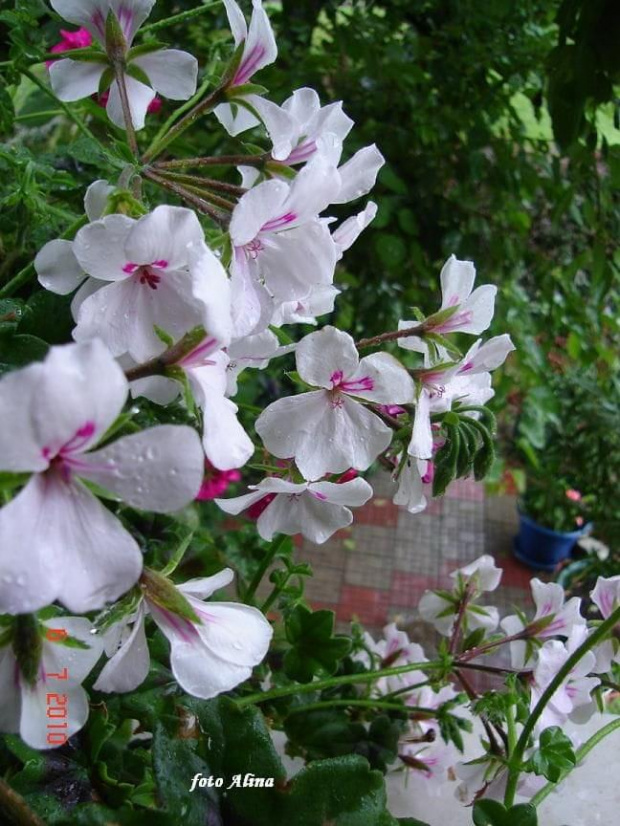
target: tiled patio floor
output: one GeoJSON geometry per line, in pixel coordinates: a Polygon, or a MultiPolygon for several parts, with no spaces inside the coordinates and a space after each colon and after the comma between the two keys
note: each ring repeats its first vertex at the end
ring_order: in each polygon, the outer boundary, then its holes
{"type": "Polygon", "coordinates": [[[444,498],[434,501],[425,513],[413,515],[391,503],[394,487],[388,474],[382,472],[369,479],[376,494],[368,505],[355,510],[352,527],[339,532],[323,546],[317,546],[304,540],[297,557],[311,563],[315,575],[307,584],[306,593],[313,607],[334,609],[341,628],[356,617],[374,635],[389,621],[398,620],[399,626],[408,630],[413,638],[423,643],[436,638],[433,630],[420,621],[417,612],[417,604],[425,589],[449,586],[449,573],[484,553],[492,555],[504,572],[501,586],[490,601],[499,607],[501,616],[512,611],[512,605],[530,606],[529,582],[534,573],[512,557],[512,540],[517,528],[516,506],[513,497],[485,497],[483,486],[470,480],[461,480],[451,486],[444,498]]]}

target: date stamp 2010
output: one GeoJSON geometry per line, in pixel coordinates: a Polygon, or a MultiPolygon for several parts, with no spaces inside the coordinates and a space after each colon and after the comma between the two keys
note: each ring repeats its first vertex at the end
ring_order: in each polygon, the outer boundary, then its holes
{"type": "MultiPolygon", "coordinates": [[[[47,692],[46,697],[47,737],[48,745],[56,747],[66,744],[68,738],[68,694],[47,692]]],[[[57,629],[47,628],[46,633],[46,640],[53,643],[60,643],[69,636],[65,629],[57,629]]],[[[47,686],[50,681],[66,682],[69,678],[69,673],[67,667],[63,667],[58,673],[45,672],[45,682],[47,686]]]]}

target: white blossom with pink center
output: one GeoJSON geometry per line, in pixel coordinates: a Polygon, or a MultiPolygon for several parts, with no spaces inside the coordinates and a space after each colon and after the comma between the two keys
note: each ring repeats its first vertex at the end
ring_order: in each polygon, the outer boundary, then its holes
{"type": "Polygon", "coordinates": [[[236,339],[261,332],[269,326],[275,310],[280,303],[304,300],[314,287],[332,285],[338,253],[326,221],[319,219],[319,215],[331,202],[342,184],[335,166],[318,157],[300,172],[291,184],[281,180],[266,181],[251,189],[241,197],[232,215],[230,233],[233,246],[232,278],[233,313],[236,339]]]}
{"type": "Polygon", "coordinates": [[[292,535],[301,534],[314,544],[322,544],[338,530],[349,526],[354,519],[349,507],[358,507],[366,503],[372,496],[372,488],[365,480],[358,478],[341,484],[332,482],[296,483],[283,479],[273,477],[262,480],[258,485],[249,486],[252,492],[232,499],[215,499],[216,503],[227,513],[235,515],[262,503],[257,521],[258,534],[269,542],[278,533],[292,535]]]}
{"type": "Polygon", "coordinates": [[[0,647],[0,731],[9,734],[18,733],[26,744],[32,748],[43,750],[60,746],[85,725],[89,712],[88,696],[81,684],[100,658],[103,649],[101,641],[91,633],[91,624],[87,619],[79,617],[58,617],[41,623],[42,647],[36,675],[31,681],[22,672],[10,639],[0,647]],[[52,708],[58,710],[58,716],[54,720],[52,708]],[[55,705],[56,698],[61,705],[55,705]]]}
{"type": "MultiPolygon", "coordinates": [[[[138,130],[144,128],[146,112],[158,93],[173,100],[188,100],[196,91],[198,68],[197,59],[188,53],[174,49],[153,51],[137,56],[128,56],[125,82],[133,127],[138,130]]],[[[106,44],[106,22],[109,14],[113,13],[117,19],[129,49],[137,30],[150,14],[155,0],[51,0],[52,7],[65,19],[88,30],[105,50],[106,44]]],[[[101,83],[108,66],[107,56],[102,53],[100,61],[81,61],[77,59],[55,60],[49,68],[51,84],[55,94],[63,101],[76,101],[101,92],[101,83]]],[[[114,80],[110,84],[106,110],[109,118],[117,127],[126,128],[118,82],[114,80]]]]}
{"type": "MultiPolygon", "coordinates": [[[[571,670],[569,674],[554,693],[544,709],[535,729],[537,734],[549,726],[564,726],[569,717],[582,722],[597,708],[590,694],[600,683],[599,678],[586,676],[592,672],[596,662],[595,654],[591,651],[587,651],[571,670]]],[[[540,648],[531,686],[530,709],[535,707],[545,690],[549,686],[569,657],[588,636],[588,632],[585,626],[578,625],[574,627],[567,641],[566,645],[557,640],[549,640],[540,648]]]]}
{"type": "Polygon", "coordinates": [[[136,581],[142,568],[142,553],[135,539],[87,487],[91,481],[133,507],[163,513],[174,512],[193,501],[202,483],[204,460],[199,438],[190,427],[163,425],[121,438],[102,448],[93,450],[120,414],[129,391],[125,375],[102,343],[96,341],[52,348],[44,361],[6,375],[0,382],[0,471],[33,473],[23,490],[0,511],[0,612],[13,614],[33,612],[58,600],[76,614],[96,609],[124,594],[136,581]]]}
{"type": "Polygon", "coordinates": [[[364,405],[369,403],[386,404],[409,404],[413,397],[413,381],[402,365],[388,353],[376,353],[361,359],[351,336],[328,325],[321,330],[306,336],[299,344],[296,351],[297,370],[301,379],[310,386],[321,388],[315,391],[281,399],[271,404],[257,419],[256,430],[269,452],[281,459],[294,458],[304,478],[313,481],[329,473],[341,473],[351,468],[364,471],[390,444],[393,432],[379,417],[364,405]]]}
{"type": "MultiPolygon", "coordinates": [[[[504,618],[501,623],[501,628],[510,636],[521,633],[524,629],[528,628],[527,638],[546,639],[560,636],[568,638],[575,626],[586,626],[586,620],[580,614],[580,598],[574,597],[565,602],[565,593],[563,587],[557,583],[544,583],[535,577],[530,583],[536,610],[534,617],[526,624],[521,616],[513,615],[504,618]]],[[[531,658],[534,652],[532,645],[526,638],[510,642],[510,648],[512,667],[519,669],[524,668],[531,658]]]]}
{"type": "Polygon", "coordinates": [[[187,694],[204,699],[209,699],[232,689],[249,678],[253,668],[263,660],[268,650],[273,632],[270,624],[256,608],[237,603],[213,601],[207,604],[203,601],[233,581],[233,570],[225,569],[213,576],[191,580],[176,586],[193,611],[197,621],[191,620],[146,598],[142,598],[134,613],[114,626],[106,636],[106,654],[110,658],[102,670],[94,686],[96,690],[115,693],[133,691],[147,678],[150,661],[144,626],[145,617],[149,613],[171,645],[171,668],[175,679],[187,694]]]}
{"type": "Polygon", "coordinates": [[[427,367],[421,372],[411,441],[408,450],[409,455],[422,459],[431,459],[433,454],[433,437],[431,423],[431,414],[446,412],[457,402],[474,405],[482,405],[495,394],[491,386],[490,371],[498,368],[515,348],[508,334],[489,339],[483,345],[480,340],[475,342],[460,362],[427,367]]]}
{"type": "MultiPolygon", "coordinates": [[[[439,312],[454,309],[454,313],[444,320],[432,327],[432,331],[443,335],[457,332],[478,335],[488,329],[493,317],[497,288],[492,285],[483,285],[472,291],[476,273],[473,262],[459,260],[452,254],[444,265],[440,275],[442,294],[442,303],[439,312]]],[[[418,335],[399,339],[399,345],[405,349],[426,354],[430,351],[427,342],[418,335]]],[[[401,321],[398,326],[401,330],[416,326],[418,321],[401,321]]],[[[442,359],[446,352],[442,349],[442,359]]]]}
{"type": "Polygon", "coordinates": [[[73,309],[77,324],[73,334],[77,342],[99,337],[116,357],[127,353],[139,363],[165,351],[166,345],[156,333],[157,326],[176,339],[200,325],[225,341],[231,338],[230,302],[225,271],[219,261],[205,245],[203,232],[196,216],[191,210],[163,205],[137,221],[120,214],[109,215],[84,227],[76,236],[72,251],[81,269],[90,276],[77,293],[73,303],[73,309]]]}

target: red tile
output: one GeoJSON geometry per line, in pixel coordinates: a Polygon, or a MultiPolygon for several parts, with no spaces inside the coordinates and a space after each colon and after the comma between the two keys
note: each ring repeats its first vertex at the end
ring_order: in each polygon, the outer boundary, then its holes
{"type": "Polygon", "coordinates": [[[381,624],[387,621],[389,601],[389,592],[358,586],[344,585],[341,594],[341,598],[337,610],[337,616],[339,620],[349,622],[355,615],[362,623],[373,624],[381,624]]]}
{"type": "Polygon", "coordinates": [[[400,509],[389,500],[384,498],[379,497],[370,501],[362,507],[355,510],[354,518],[356,523],[370,525],[390,526],[395,527],[397,524],[400,509]]]}
{"type": "Polygon", "coordinates": [[[437,577],[413,574],[406,572],[395,570],[393,575],[391,591],[389,597],[390,605],[406,606],[409,611],[416,607],[422,595],[426,590],[438,587],[437,582],[437,577]]]}
{"type": "Polygon", "coordinates": [[[483,483],[479,483],[472,479],[468,478],[456,480],[449,486],[445,494],[446,498],[474,501],[483,501],[485,498],[483,483]]]}
{"type": "Polygon", "coordinates": [[[523,589],[529,592],[530,588],[530,580],[536,573],[519,561],[512,555],[507,556],[495,558],[496,563],[503,571],[501,585],[514,587],[523,589]]]}

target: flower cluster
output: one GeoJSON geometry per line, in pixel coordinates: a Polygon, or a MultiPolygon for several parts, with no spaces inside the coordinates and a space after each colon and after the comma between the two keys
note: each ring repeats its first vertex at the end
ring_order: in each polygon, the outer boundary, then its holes
{"type": "MultiPolygon", "coordinates": [[[[359,341],[329,324],[295,341],[282,327],[302,323],[315,325],[335,308],[337,262],[375,218],[376,206],[368,201],[335,226],[332,210],[367,196],[384,161],[376,146],[365,147],[343,163],[343,142],[354,125],[339,103],[323,106],[313,89],[299,89],[279,107],[249,80],[278,55],[275,39],[260,0],[254,0],[249,26],[234,0],[224,0],[236,50],[215,91],[183,116],[114,182],[94,181],[84,197],[86,220],[73,239],[49,241],[34,260],[40,284],[54,293],[72,296],[73,343],[51,348],[45,358],[0,379],[0,471],[10,475],[17,494],[0,509],[0,610],[10,617],[1,640],[3,681],[14,672],[11,707],[0,724],[39,748],[41,741],[29,712],[65,648],[70,649],[75,710],[69,734],[85,723],[87,707],[80,684],[105,652],[108,659],[96,676],[95,691],[129,692],[146,680],[150,659],[144,622],[152,620],[170,643],[172,673],[185,692],[207,699],[244,682],[266,655],[273,629],[256,607],[204,600],[232,581],[231,571],[175,585],[166,573],[144,566],[149,549],[124,517],[123,508],[171,514],[198,500],[214,499],[224,512],[255,516],[261,538],[300,534],[319,544],[353,521],[351,509],[369,502],[373,488],[359,475],[379,459],[392,468],[399,487],[394,500],[415,512],[456,477],[485,471],[491,437],[483,406],[492,396],[490,372],[501,365],[512,348],[508,335],[475,342],[464,356],[449,337],[456,333],[479,335],[489,327],[494,309],[495,287],[474,287],[474,265],[451,257],[440,274],[443,299],[440,311],[375,338],[359,341]],[[155,161],[165,145],[200,115],[210,113],[233,136],[259,126],[270,145],[265,154],[234,157],[229,163],[241,184],[176,173],[175,161],[155,161]],[[235,401],[244,370],[262,368],[295,352],[295,382],[304,392],[273,400],[254,421],[269,476],[250,483],[249,493],[228,499],[219,498],[256,453],[251,429],[235,401]],[[61,617],[74,644],[49,648],[35,613],[54,603],[76,614],[103,611],[93,630],[85,618],[61,617]],[[163,409],[177,401],[187,422],[141,429],[127,409],[128,397],[147,399],[163,409]],[[160,205],[150,210],[141,199],[140,177],[182,198],[188,206],[160,205]],[[32,661],[23,651],[22,617],[31,617],[32,661]]],[[[65,102],[107,92],[107,112],[112,123],[126,130],[130,150],[139,151],[136,135],[156,94],[183,101],[195,94],[199,66],[195,58],[183,52],[133,43],[155,0],[52,0],[53,9],[83,32],[63,33],[67,49],[79,46],[74,57],[55,60],[49,67],[52,89],[65,102]]],[[[498,624],[492,609],[475,608],[471,600],[498,583],[481,565],[460,572],[457,591],[440,611],[444,634],[454,623],[447,604],[470,629],[498,624]]],[[[439,606],[430,596],[423,609],[429,618],[439,606]]],[[[442,692],[414,702],[443,702],[442,692]]]]}

